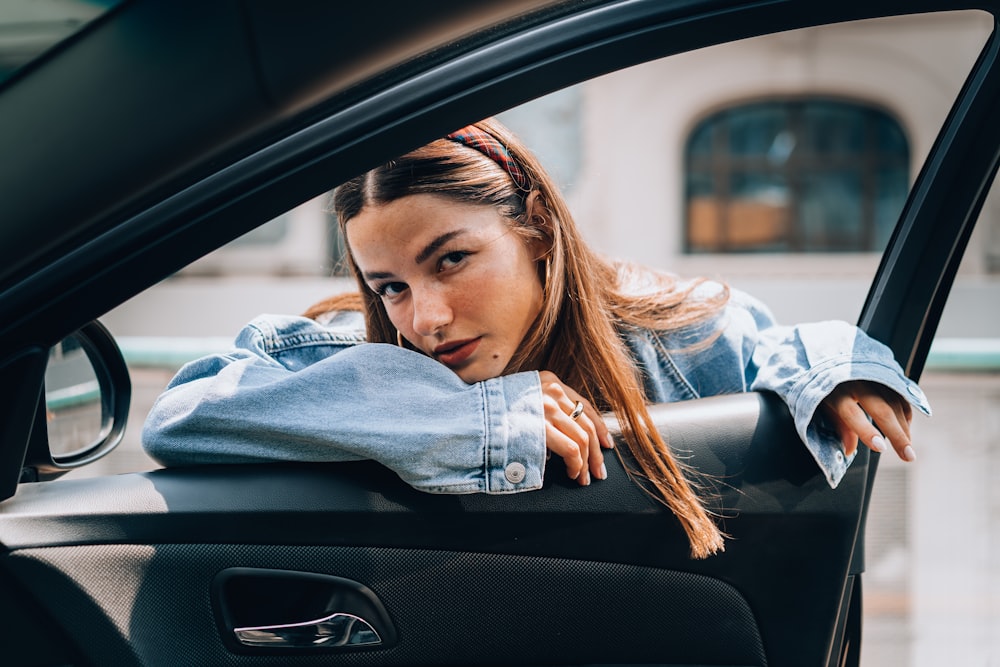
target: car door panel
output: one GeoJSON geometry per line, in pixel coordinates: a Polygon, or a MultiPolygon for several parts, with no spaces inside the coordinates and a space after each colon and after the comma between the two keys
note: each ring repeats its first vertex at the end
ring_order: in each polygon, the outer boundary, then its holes
{"type": "MultiPolygon", "coordinates": [[[[832,490],[798,440],[786,410],[775,396],[748,393],[656,407],[654,415],[673,447],[703,474],[729,538],[726,553],[701,561],[689,559],[685,538],[673,516],[629,478],[618,459],[608,456],[610,479],[579,489],[553,464],[544,491],[510,496],[437,496],[414,491],[376,463],[216,466],[24,485],[0,513],[0,540],[7,548],[3,566],[84,649],[91,664],[161,664],[164,654],[182,663],[242,664],[251,659],[278,664],[290,654],[302,654],[303,664],[554,664],[781,665],[825,664],[834,649],[837,619],[858,523],[858,499],[864,493],[866,458],[856,462],[838,490],[832,490]],[[291,649],[238,647],[223,623],[215,577],[230,567],[342,576],[375,591],[399,638],[389,647],[291,649]]],[[[278,617],[260,624],[303,622],[276,611],[278,617]]]]}

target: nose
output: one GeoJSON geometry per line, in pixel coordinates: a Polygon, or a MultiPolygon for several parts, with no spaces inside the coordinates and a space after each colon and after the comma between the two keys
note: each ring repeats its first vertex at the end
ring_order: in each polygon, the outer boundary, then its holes
{"type": "Polygon", "coordinates": [[[413,311],[413,327],[416,334],[423,336],[433,336],[453,321],[453,312],[449,304],[447,296],[441,290],[434,287],[422,288],[415,288],[411,285],[411,296],[413,311]]]}

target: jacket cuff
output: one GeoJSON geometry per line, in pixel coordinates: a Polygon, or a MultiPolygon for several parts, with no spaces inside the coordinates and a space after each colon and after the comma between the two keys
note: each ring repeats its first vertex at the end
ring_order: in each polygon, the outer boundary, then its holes
{"type": "Polygon", "coordinates": [[[506,494],[541,489],[546,458],[545,425],[541,387],[538,372],[523,372],[483,381],[486,428],[485,455],[485,492],[491,494],[506,494]]]}

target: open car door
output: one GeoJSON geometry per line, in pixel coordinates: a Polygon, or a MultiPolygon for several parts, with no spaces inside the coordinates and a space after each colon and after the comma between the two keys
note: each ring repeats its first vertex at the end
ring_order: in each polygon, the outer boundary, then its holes
{"type": "MultiPolygon", "coordinates": [[[[5,273],[0,300],[0,418],[6,499],[0,502],[0,613],[13,640],[5,650],[5,664],[156,665],[361,665],[490,664],[787,666],[856,664],[859,644],[864,517],[879,458],[863,448],[839,487],[833,491],[797,437],[786,408],[771,395],[744,394],[655,407],[654,414],[668,441],[706,481],[710,503],[728,537],[725,554],[693,561],[677,520],[625,473],[630,461],[608,456],[609,479],[582,489],[552,470],[541,492],[508,496],[433,496],[414,491],[377,463],[219,466],[17,484],[33,427],[43,427],[34,412],[44,366],[37,354],[95,317],[184,265],[283,210],[374,164],[463,124],[571,83],[643,61],[725,41],[829,22],[956,7],[946,2],[739,2],[641,1],[525,4],[507,16],[495,2],[474,16],[452,2],[435,9],[312,7],[289,13],[267,3],[156,6],[132,2],[3,92],[20,94],[10,103],[0,95],[0,117],[44,92],[68,103],[78,91],[56,85],[105,48],[127,60],[130,36],[144,35],[150,63],[170,60],[170,29],[197,24],[186,51],[210,54],[227,38],[253,65],[228,54],[227,68],[251,67],[272,98],[230,120],[226,136],[199,149],[194,139],[170,148],[169,132],[194,121],[188,113],[150,141],[151,156],[116,153],[117,167],[167,155],[173,160],[142,183],[110,184],[89,196],[91,223],[61,237],[5,273]],[[382,40],[352,53],[296,53],[289,40],[317,26],[333,27],[353,44],[382,40]]],[[[888,345],[913,379],[918,377],[959,260],[998,162],[1000,73],[994,34],[967,82],[911,193],[864,308],[860,325],[888,345]]],[[[173,63],[177,90],[208,90],[224,72],[186,56],[173,63]]],[[[231,110],[213,98],[206,107],[201,141],[231,110]]],[[[154,84],[123,63],[124,96],[154,84]]],[[[91,131],[112,138],[114,126],[89,116],[82,110],[91,131]]],[[[37,179],[44,169],[28,159],[37,179]]]]}

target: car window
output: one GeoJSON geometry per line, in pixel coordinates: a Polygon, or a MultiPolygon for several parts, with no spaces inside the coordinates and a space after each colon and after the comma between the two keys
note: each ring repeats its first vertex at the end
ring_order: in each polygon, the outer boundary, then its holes
{"type": "MultiPolygon", "coordinates": [[[[893,223],[954,99],[994,24],[988,14],[952,12],[930,16],[909,16],[798,30],[683,54],[600,77],[500,114],[502,119],[531,145],[562,187],[586,238],[602,252],[689,276],[714,277],[760,297],[786,323],[832,319],[856,321],[893,223]]],[[[1000,320],[992,304],[1000,258],[1000,203],[991,195],[940,329],[924,380],[937,417],[914,425],[922,464],[908,468],[884,456],[869,516],[864,665],[908,664],[918,648],[911,637],[953,639],[979,598],[962,599],[962,613],[949,618],[923,576],[934,563],[954,562],[954,545],[985,538],[972,527],[942,541],[941,524],[957,532],[962,521],[988,521],[987,484],[989,434],[997,432],[997,348],[1000,320]],[[958,426],[964,412],[949,420],[949,405],[979,400],[981,424],[958,426]],[[953,345],[967,361],[982,352],[986,361],[972,369],[951,367],[944,359],[953,345]],[[948,441],[981,453],[979,464],[954,456],[948,441]],[[943,459],[955,468],[950,484],[935,472],[943,459]],[[957,483],[964,472],[975,476],[982,488],[957,483]],[[955,488],[962,488],[962,509],[953,510],[955,488]]],[[[139,431],[148,408],[184,360],[227,349],[237,329],[260,312],[299,313],[326,296],[355,288],[342,266],[343,245],[322,194],[244,236],[107,314],[103,320],[120,340],[133,375],[133,405],[126,439],[115,453],[74,477],[152,468],[139,445],[139,431]]],[[[937,586],[955,576],[971,590],[974,571],[996,577],[987,564],[998,560],[984,541],[966,554],[979,566],[935,580],[937,586]]],[[[973,622],[984,628],[1000,619],[978,615],[973,622]]]]}
{"type": "MultiPolygon", "coordinates": [[[[670,57],[600,77],[498,115],[532,147],[562,187],[587,238],[603,252],[683,274],[720,277],[763,298],[782,322],[857,318],[895,218],[953,100],[994,24],[986,13],[948,12],[818,27],[747,40],[670,57]],[[799,299],[800,277],[806,277],[812,298],[799,299]]],[[[302,279],[342,274],[342,244],[321,195],[181,271],[193,283],[216,276],[248,275],[302,279]]],[[[242,304],[228,303],[222,312],[240,311],[242,304]]],[[[227,330],[213,325],[216,335],[227,330]]]]}

